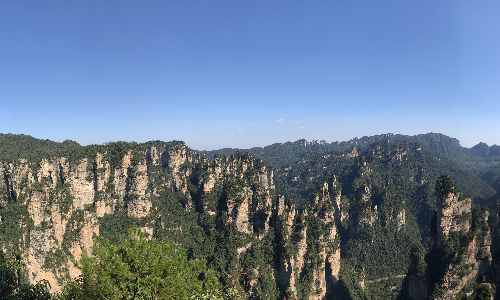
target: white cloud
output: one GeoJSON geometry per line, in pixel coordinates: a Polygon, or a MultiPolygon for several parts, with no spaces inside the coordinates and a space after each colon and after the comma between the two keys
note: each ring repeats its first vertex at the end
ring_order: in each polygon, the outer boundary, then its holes
{"type": "Polygon", "coordinates": [[[236,130],[240,132],[243,130],[241,129],[236,130]]]}
{"type": "Polygon", "coordinates": [[[257,124],[250,124],[251,126],[255,126],[257,124]]]}
{"type": "Polygon", "coordinates": [[[347,120],[352,119],[352,117],[348,117],[348,118],[345,119],[347,120]]]}
{"type": "Polygon", "coordinates": [[[275,127],[273,128],[276,129],[280,128],[281,127],[277,126],[275,127]]]}
{"type": "Polygon", "coordinates": [[[282,119],[280,119],[276,121],[277,123],[282,122],[282,119]]]}
{"type": "Polygon", "coordinates": [[[300,122],[299,121],[295,121],[295,123],[299,124],[300,122]]]}
{"type": "Polygon", "coordinates": [[[297,128],[302,129],[307,128],[304,126],[300,126],[297,128]]]}

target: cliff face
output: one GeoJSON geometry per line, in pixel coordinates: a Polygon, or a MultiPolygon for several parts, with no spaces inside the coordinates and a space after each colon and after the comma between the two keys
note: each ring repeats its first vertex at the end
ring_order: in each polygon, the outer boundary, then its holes
{"type": "Polygon", "coordinates": [[[410,257],[411,263],[399,299],[412,299],[416,300],[433,299],[493,299],[493,290],[490,285],[494,279],[491,275],[495,272],[492,265],[491,246],[491,237],[488,223],[489,209],[485,207],[476,206],[472,208],[470,196],[462,196],[458,187],[453,182],[449,175],[443,175],[437,181],[435,194],[437,202],[437,209],[430,223],[433,228],[430,243],[430,248],[427,253],[420,243],[413,245],[410,257]]]}
{"type": "Polygon", "coordinates": [[[248,294],[265,299],[273,299],[280,295],[300,295],[302,299],[323,299],[330,284],[337,283],[340,264],[340,251],[336,224],[339,215],[338,204],[340,194],[334,196],[332,190],[336,183],[326,184],[318,192],[314,207],[299,212],[296,206],[275,195],[272,169],[257,159],[247,154],[237,153],[228,158],[218,156],[212,161],[195,153],[179,142],[140,148],[128,145],[111,145],[83,155],[46,158],[36,161],[21,159],[0,165],[3,179],[0,183],[1,244],[4,252],[13,255],[20,255],[26,263],[28,278],[32,283],[44,279],[49,281],[52,291],[58,291],[65,281],[78,276],[80,271],[73,266],[72,259],[79,260],[83,252],[91,253],[94,236],[101,234],[111,236],[120,234],[129,221],[137,223],[147,234],[160,238],[167,237],[190,251],[194,258],[206,258],[213,268],[231,275],[226,283],[241,286],[248,294]],[[276,259],[266,259],[262,249],[267,249],[276,259]],[[245,272],[239,281],[232,280],[245,272]],[[275,287],[269,291],[268,284],[275,287]]]}
{"type": "Polygon", "coordinates": [[[148,214],[151,207],[149,197],[145,192],[148,181],[144,156],[131,164],[132,155],[130,151],[122,156],[118,166],[111,170],[108,153],[99,153],[93,158],[87,157],[70,163],[67,157],[44,159],[36,163],[21,159],[13,163],[1,165],[0,170],[3,175],[4,181],[0,183],[2,212],[3,218],[10,208],[14,210],[20,224],[3,224],[7,226],[15,225],[12,233],[21,237],[18,241],[11,236],[2,235],[3,248],[6,253],[17,248],[25,261],[29,280],[35,282],[44,279],[48,280],[53,290],[58,290],[65,279],[79,274],[71,262],[71,258],[79,259],[83,251],[90,251],[93,241],[93,237],[99,233],[99,218],[116,210],[117,206],[127,208],[129,216],[142,217],[148,214]],[[127,199],[132,195],[134,199],[127,199]]]}
{"type": "Polygon", "coordinates": [[[448,175],[443,175],[438,180],[436,186],[437,210],[431,226],[435,226],[431,240],[429,253],[425,254],[424,248],[420,245],[414,246],[411,256],[412,262],[406,280],[406,288],[402,295],[402,299],[469,299],[486,299],[493,296],[490,286],[491,276],[483,276],[493,272],[491,253],[491,238],[488,223],[489,210],[485,207],[471,207],[471,198],[467,196],[462,196],[460,191],[448,175]]]}
{"type": "Polygon", "coordinates": [[[460,193],[454,193],[450,192],[442,201],[438,201],[437,218],[437,242],[438,246],[442,246],[443,240],[449,239],[450,232],[456,232],[463,231],[468,232],[470,228],[472,201],[470,197],[464,199],[460,199],[460,193]]]}
{"type": "Polygon", "coordinates": [[[339,204],[341,193],[337,186],[338,184],[334,178],[333,182],[329,185],[326,181],[323,185],[316,193],[316,196],[311,214],[321,222],[323,229],[323,233],[318,237],[320,248],[319,262],[318,267],[313,274],[313,282],[320,282],[315,288],[316,295],[309,298],[314,300],[324,299],[327,291],[327,284],[336,284],[339,278],[340,264],[340,238],[336,224],[340,224],[341,221],[339,216],[341,216],[339,204]]]}
{"type": "Polygon", "coordinates": [[[433,299],[454,299],[461,294],[472,294],[476,291],[471,287],[477,280],[479,275],[486,273],[491,265],[491,239],[488,224],[488,211],[479,208],[473,213],[471,206],[471,197],[461,197],[460,192],[451,192],[443,199],[438,199],[436,247],[445,253],[448,263],[445,268],[444,275],[441,280],[439,286],[434,292],[432,296],[433,299]],[[475,224],[474,228],[471,227],[471,222],[475,224]]]}
{"type": "MultiPolygon", "coordinates": [[[[76,148],[65,154],[23,157],[1,163],[0,200],[0,242],[3,252],[11,257],[20,255],[27,264],[27,275],[32,282],[47,279],[54,291],[59,290],[65,281],[78,276],[79,272],[70,261],[74,258],[78,260],[84,252],[90,252],[94,237],[100,234],[114,243],[134,222],[150,237],[167,238],[177,245],[184,247],[192,259],[206,259],[209,267],[217,271],[224,286],[236,286],[255,299],[328,299],[365,297],[371,299],[392,297],[397,293],[409,264],[408,257],[412,245],[422,240],[421,232],[436,207],[428,181],[434,181],[432,165],[421,163],[422,149],[413,144],[398,148],[384,143],[366,150],[357,149],[320,156],[306,156],[297,164],[277,171],[251,155],[237,152],[229,157],[219,156],[210,159],[193,151],[180,142],[150,142],[145,144],[113,143],[101,146],[76,148]],[[283,191],[290,191],[287,197],[276,195],[275,184],[283,191]]],[[[434,249],[446,266],[439,270],[439,280],[428,286],[430,279],[420,274],[409,275],[410,289],[420,299],[445,295],[456,296],[466,292],[471,283],[490,266],[490,242],[485,213],[474,213],[469,199],[452,190],[439,199],[435,226],[434,249]],[[434,283],[438,283],[439,293],[433,293],[434,283]]],[[[435,164],[437,160],[433,157],[424,161],[435,164]]]]}
{"type": "Polygon", "coordinates": [[[309,299],[326,299],[326,295],[331,286],[337,283],[339,278],[340,262],[340,238],[337,227],[340,214],[336,207],[335,180],[331,184],[325,182],[316,192],[316,197],[312,206],[299,212],[295,206],[286,203],[283,197],[279,198],[276,227],[284,248],[275,271],[275,276],[279,285],[286,289],[288,298],[309,299]]]}

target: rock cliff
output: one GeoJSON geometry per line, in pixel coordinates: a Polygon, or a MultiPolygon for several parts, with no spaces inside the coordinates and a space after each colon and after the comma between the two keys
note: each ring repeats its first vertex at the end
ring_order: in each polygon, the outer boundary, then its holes
{"type": "Polygon", "coordinates": [[[205,259],[209,267],[217,272],[223,285],[236,287],[253,299],[368,299],[393,298],[398,294],[409,266],[415,270],[406,277],[405,286],[417,299],[458,297],[472,293],[488,282],[478,282],[478,278],[491,271],[490,239],[487,212],[473,208],[471,199],[462,195],[451,182],[442,182],[438,199],[434,198],[434,182],[444,167],[438,158],[416,144],[392,145],[386,141],[369,148],[350,148],[343,153],[307,154],[294,164],[275,169],[247,153],[235,152],[230,156],[213,155],[210,159],[176,141],[167,143],[156,141],[142,144],[118,142],[103,145],[75,146],[66,149],[4,159],[0,164],[0,242],[4,254],[10,257],[20,256],[27,264],[27,274],[32,283],[46,278],[55,292],[67,281],[78,276],[79,270],[73,266],[72,259],[78,260],[84,252],[90,253],[94,237],[99,234],[115,244],[134,222],[150,237],[169,240],[186,249],[190,259],[205,259]],[[421,255],[416,266],[411,267],[409,256],[413,245],[422,243],[431,240],[429,253],[421,255]],[[429,220],[436,210],[430,231],[429,220]]]}
{"type": "Polygon", "coordinates": [[[94,237],[100,234],[116,239],[132,222],[136,223],[150,236],[170,239],[189,250],[193,257],[206,259],[214,269],[230,275],[225,279],[227,284],[238,285],[254,297],[274,299],[280,295],[300,295],[302,299],[324,299],[329,285],[337,282],[340,265],[340,251],[337,224],[341,215],[339,209],[340,194],[334,194],[336,182],[326,183],[317,193],[316,201],[312,207],[299,211],[295,205],[276,195],[273,180],[273,170],[257,158],[238,152],[229,157],[216,156],[212,161],[196,153],[180,142],[144,144],[115,143],[92,148],[82,153],[31,160],[23,158],[0,164],[0,170],[4,179],[0,184],[1,243],[4,252],[21,256],[26,263],[28,279],[33,282],[45,279],[50,283],[52,291],[58,291],[66,281],[79,276],[79,270],[72,264],[72,259],[78,260],[84,252],[90,253],[94,237]],[[272,252],[276,259],[265,259],[272,252]],[[270,291],[265,287],[270,284],[275,287],[270,291]],[[268,249],[268,253],[262,253],[263,249],[268,249]]]}
{"type": "Polygon", "coordinates": [[[437,211],[431,225],[435,227],[431,242],[431,247],[424,260],[424,251],[422,246],[416,247],[417,251],[412,252],[413,261],[407,276],[407,290],[401,295],[411,299],[419,300],[426,299],[461,299],[469,296],[473,298],[477,297],[479,289],[485,284],[490,284],[484,281],[489,277],[484,274],[492,271],[491,244],[490,230],[487,222],[489,213],[487,207],[478,207],[472,208],[470,196],[462,195],[458,187],[454,184],[449,175],[444,175],[439,178],[436,185],[437,211]]]}
{"type": "Polygon", "coordinates": [[[444,275],[431,297],[433,299],[454,299],[462,295],[469,295],[474,294],[477,287],[475,284],[479,280],[479,276],[485,274],[491,266],[491,239],[488,224],[488,211],[484,209],[478,208],[473,212],[471,206],[471,201],[470,197],[461,197],[460,192],[450,193],[438,206],[437,217],[437,240],[436,247],[446,255],[445,260],[449,262],[445,267],[444,275]],[[475,224],[471,228],[471,223],[475,224]]]}

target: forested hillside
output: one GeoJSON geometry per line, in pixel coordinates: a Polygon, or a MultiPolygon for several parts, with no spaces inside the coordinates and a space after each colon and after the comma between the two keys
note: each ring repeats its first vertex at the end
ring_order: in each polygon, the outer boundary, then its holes
{"type": "MultiPolygon", "coordinates": [[[[331,152],[343,152],[355,147],[359,150],[369,147],[374,144],[381,141],[386,141],[390,143],[395,143],[405,140],[406,143],[413,143],[417,144],[425,150],[432,152],[435,157],[446,160],[446,164],[451,164],[472,172],[497,190],[500,186],[500,146],[496,145],[489,146],[483,143],[481,143],[471,148],[462,147],[457,139],[453,138],[437,133],[429,133],[413,136],[409,136],[397,134],[386,134],[367,137],[357,138],[344,142],[334,142],[330,143],[314,141],[308,142],[305,140],[276,144],[264,147],[257,147],[249,149],[241,149],[240,151],[247,152],[262,159],[265,162],[277,169],[286,168],[298,162],[304,155],[311,154],[325,154],[331,152]]],[[[205,151],[199,152],[211,157],[216,153],[222,155],[230,155],[239,149],[224,148],[224,149],[211,151],[205,151]]]]}
{"type": "MultiPolygon", "coordinates": [[[[494,293],[498,281],[493,268],[499,257],[500,229],[497,204],[499,197],[499,160],[498,146],[479,145],[470,149],[462,148],[458,141],[440,134],[409,136],[387,134],[337,143],[299,141],[250,149],[247,153],[231,149],[209,152],[197,152],[179,141],[138,143],[116,142],[99,145],[82,146],[70,140],[60,143],[19,135],[0,135],[0,167],[3,177],[0,187],[0,241],[5,262],[23,261],[22,274],[32,284],[46,280],[50,285],[51,292],[90,293],[77,287],[82,269],[72,264],[92,253],[92,246],[97,236],[119,246],[129,227],[136,225],[146,238],[171,243],[185,250],[185,260],[205,261],[208,274],[221,285],[212,285],[220,299],[400,299],[445,299],[494,293]],[[456,273],[445,271],[451,266],[464,272],[456,273]]],[[[206,281],[193,282],[201,298],[206,281]]],[[[6,268],[7,275],[21,272],[6,268]]],[[[107,289],[99,293],[110,295],[107,289]]]]}

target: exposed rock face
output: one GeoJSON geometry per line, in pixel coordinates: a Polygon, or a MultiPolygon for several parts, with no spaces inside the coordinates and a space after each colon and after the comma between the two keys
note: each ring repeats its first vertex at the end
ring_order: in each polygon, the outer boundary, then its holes
{"type": "Polygon", "coordinates": [[[437,213],[438,227],[437,231],[438,235],[437,244],[441,245],[444,239],[448,238],[450,232],[463,230],[467,232],[470,228],[470,220],[464,216],[467,214],[471,214],[471,198],[460,199],[460,193],[449,193],[447,197],[442,201],[438,201],[438,208],[437,213]]]}
{"type": "Polygon", "coordinates": [[[237,215],[235,220],[238,231],[245,233],[250,233],[251,231],[249,228],[249,203],[252,199],[253,193],[248,187],[243,189],[243,195],[241,195],[243,202],[237,207],[232,205],[229,215],[237,215]]]}
{"type": "Polygon", "coordinates": [[[357,157],[359,155],[357,151],[357,148],[355,147],[353,147],[352,151],[345,156],[350,157],[357,157]]]}
{"type": "Polygon", "coordinates": [[[234,256],[235,270],[244,270],[248,279],[244,286],[249,295],[266,295],[262,277],[270,280],[284,293],[305,299],[324,299],[330,287],[338,282],[340,266],[340,241],[337,225],[348,218],[347,211],[342,211],[340,186],[335,178],[319,187],[312,207],[302,211],[282,197],[275,195],[272,168],[248,154],[237,153],[228,158],[218,156],[212,161],[195,153],[179,142],[166,147],[150,146],[141,150],[131,147],[115,147],[78,157],[60,157],[43,159],[37,163],[21,160],[11,164],[1,164],[0,168],[5,180],[0,183],[0,204],[5,205],[26,204],[26,216],[19,219],[21,237],[9,240],[2,239],[3,247],[18,244],[23,258],[27,263],[27,272],[31,281],[48,280],[53,291],[58,291],[65,280],[79,276],[79,270],[73,266],[71,259],[79,260],[84,252],[90,253],[96,235],[103,234],[117,222],[112,216],[134,220],[148,237],[191,235],[192,228],[203,228],[209,238],[215,231],[219,233],[216,247],[225,247],[224,238],[240,239],[241,243],[235,248],[228,248],[224,255],[234,256]],[[182,212],[203,221],[198,227],[186,227],[171,218],[170,211],[158,208],[167,201],[182,203],[182,212]],[[257,266],[245,267],[248,256],[259,252],[264,244],[276,251],[277,261],[257,266]]]}
{"type": "Polygon", "coordinates": [[[117,204],[124,205],[124,197],[132,198],[126,206],[129,216],[141,218],[148,215],[151,205],[146,189],[148,182],[147,168],[143,156],[135,165],[131,165],[132,154],[130,152],[121,158],[121,162],[114,170],[110,170],[109,157],[106,153],[97,153],[95,157],[85,157],[80,160],[71,162],[65,157],[50,159],[42,159],[38,164],[22,159],[1,169],[5,179],[1,198],[6,204],[19,202],[26,205],[28,220],[35,227],[28,232],[29,244],[24,245],[22,255],[26,262],[28,278],[34,282],[44,279],[48,280],[53,291],[58,291],[66,277],[76,277],[79,271],[72,266],[71,258],[80,259],[82,251],[90,251],[94,236],[99,234],[98,218],[114,212],[117,204]],[[115,189],[111,190],[106,185],[112,182],[115,189]]]}
{"type": "Polygon", "coordinates": [[[462,262],[458,264],[453,263],[449,266],[440,288],[444,291],[444,294],[435,299],[455,299],[462,288],[467,284],[473,282],[480,271],[480,262],[477,261],[475,256],[477,252],[475,238],[467,246],[467,247],[463,254],[464,258],[462,262]]]}
{"type": "Polygon", "coordinates": [[[332,200],[334,200],[334,204],[335,210],[334,215],[335,213],[335,219],[338,223],[338,221],[342,222],[347,221],[349,217],[349,213],[347,209],[341,209],[342,204],[341,200],[342,196],[340,187],[340,183],[337,182],[337,179],[334,174],[330,190],[330,195],[332,200]]]}
{"type": "Polygon", "coordinates": [[[327,281],[333,284],[337,283],[340,267],[340,246],[337,226],[341,221],[335,217],[341,214],[335,212],[335,208],[336,202],[331,194],[331,190],[335,190],[335,180],[332,184],[332,188],[330,190],[328,183],[324,183],[322,188],[317,192],[315,202],[316,208],[312,213],[322,222],[325,227],[327,234],[319,237],[321,247],[320,258],[320,262],[318,267],[313,274],[313,282],[319,282],[319,285],[315,287],[312,294],[309,299],[319,300],[325,297],[327,290],[327,281]]]}
{"type": "MultiPolygon", "coordinates": [[[[186,210],[194,209],[213,218],[217,212],[226,212],[227,228],[233,224],[240,233],[262,238],[270,228],[270,220],[273,209],[274,186],[272,169],[253,157],[243,154],[226,157],[217,157],[213,162],[195,154],[182,144],[175,143],[169,147],[160,148],[152,146],[142,151],[135,149],[110,149],[77,159],[65,157],[42,159],[38,164],[22,159],[10,164],[0,164],[0,171],[5,179],[0,182],[0,203],[4,205],[25,204],[25,217],[21,217],[17,225],[22,233],[20,240],[1,238],[4,249],[18,244],[31,281],[48,280],[53,291],[58,291],[65,279],[77,277],[80,271],[73,266],[71,259],[80,259],[83,252],[90,252],[94,237],[100,233],[101,218],[107,215],[121,213],[138,220],[149,220],[152,213],[158,214],[150,198],[172,193],[184,202],[186,210]],[[33,228],[29,229],[28,224],[32,224],[33,228]]],[[[150,237],[154,235],[153,224],[149,221],[141,229],[150,237]]],[[[237,250],[240,255],[253,246],[251,242],[237,250]]],[[[169,229],[182,232],[182,226],[169,229]]],[[[152,217],[163,221],[163,216],[152,217]]],[[[290,223],[294,219],[292,212],[290,223]]]]}
{"type": "MultiPolygon", "coordinates": [[[[304,266],[304,257],[306,253],[307,249],[307,244],[306,240],[307,232],[307,226],[303,226],[303,227],[298,233],[297,241],[296,245],[297,249],[297,253],[296,258],[293,262],[290,263],[291,267],[289,271],[291,274],[289,281],[290,290],[294,293],[297,293],[297,288],[296,286],[297,278],[301,273],[304,266]]],[[[307,217],[307,214],[303,215],[307,217]]],[[[303,225],[303,223],[299,224],[303,225]]]]}
{"type": "MultiPolygon", "coordinates": [[[[462,245],[451,261],[439,286],[441,292],[433,299],[455,299],[459,293],[465,286],[474,282],[478,276],[485,273],[491,264],[491,251],[490,253],[491,240],[489,229],[487,231],[476,229],[476,232],[470,232],[472,215],[471,206],[471,198],[466,198],[462,199],[459,192],[450,192],[446,198],[438,204],[437,219],[437,247],[442,247],[447,240],[451,238],[452,233],[456,233],[461,232],[472,237],[468,239],[461,237],[462,245]]],[[[487,222],[488,216],[488,212],[484,210],[483,214],[476,214],[475,221],[478,224],[482,223],[484,228],[488,228],[487,222]]]]}
{"type": "MultiPolygon", "coordinates": [[[[271,215],[272,205],[272,199],[271,195],[274,193],[273,174],[272,169],[263,165],[256,165],[255,159],[247,155],[234,156],[230,159],[226,157],[218,157],[212,162],[202,158],[199,167],[195,168],[197,171],[188,172],[179,177],[179,180],[189,181],[189,177],[193,178],[203,190],[203,193],[207,195],[215,193],[214,189],[223,187],[224,193],[224,208],[227,212],[228,220],[235,223],[238,231],[246,234],[255,233],[261,230],[267,231],[269,227],[269,219],[271,215]]],[[[221,203],[216,203],[208,197],[201,197],[199,205],[202,212],[213,215],[221,203]]]]}
{"type": "MultiPolygon", "coordinates": [[[[284,197],[280,196],[278,200],[277,217],[278,218],[276,225],[277,233],[281,235],[281,240],[290,245],[292,239],[293,227],[295,223],[295,218],[297,211],[295,205],[286,205],[284,197]]],[[[277,269],[275,272],[274,276],[279,284],[291,290],[296,295],[295,280],[296,261],[291,255],[287,255],[280,261],[277,269]]],[[[297,246],[297,257],[303,257],[305,250],[305,239],[299,239],[297,246]]],[[[300,229],[299,236],[305,237],[307,228],[305,227],[300,229]]]]}
{"type": "Polygon", "coordinates": [[[163,165],[168,167],[172,169],[173,182],[176,188],[181,190],[185,193],[187,190],[187,180],[191,174],[192,170],[191,168],[185,168],[185,170],[181,170],[181,166],[182,166],[187,162],[192,162],[192,157],[186,147],[180,147],[176,149],[171,149],[164,151],[161,155],[161,160],[163,165]]]}
{"type": "Polygon", "coordinates": [[[458,187],[453,182],[450,175],[443,175],[437,180],[435,193],[437,201],[436,219],[430,221],[435,227],[428,252],[419,244],[413,245],[411,253],[411,263],[400,298],[404,299],[408,298],[416,300],[431,299],[478,299],[484,297],[484,292],[479,298],[477,293],[481,283],[486,277],[481,276],[488,272],[492,271],[490,246],[491,242],[490,230],[487,222],[489,211],[486,207],[475,206],[472,210],[470,197],[462,196],[458,187]]]}
{"type": "Polygon", "coordinates": [[[406,223],[406,211],[407,210],[403,209],[398,213],[397,218],[397,220],[398,230],[402,230],[401,229],[406,223]]]}
{"type": "MultiPolygon", "coordinates": [[[[71,186],[71,193],[74,197],[73,206],[76,209],[83,209],[84,205],[93,203],[94,193],[94,181],[87,181],[87,169],[89,162],[87,158],[85,158],[74,168],[71,171],[67,177],[63,172],[62,177],[69,182],[70,182],[71,186]]],[[[63,170],[70,168],[60,165],[63,170]]],[[[56,184],[57,180],[55,180],[54,185],[56,184]]],[[[39,176],[39,181],[41,180],[39,176]]]]}
{"type": "Polygon", "coordinates": [[[317,191],[313,207],[309,210],[298,212],[294,205],[285,204],[284,198],[279,198],[277,211],[278,219],[276,226],[284,245],[292,245],[295,250],[295,255],[284,254],[275,273],[276,281],[288,290],[290,297],[295,297],[314,300],[325,299],[329,284],[337,284],[340,267],[340,255],[339,238],[336,223],[340,222],[339,218],[341,214],[334,207],[338,204],[331,198],[336,199],[335,181],[330,185],[325,182],[317,191]],[[310,270],[311,281],[306,288],[308,295],[299,294],[299,288],[303,291],[304,287],[299,287],[299,282],[304,282],[304,276],[310,276],[303,271],[306,265],[312,263],[315,267],[310,270]],[[308,252],[316,253],[317,250],[318,259],[313,262],[306,260],[308,252]],[[308,236],[312,237],[318,244],[308,244],[308,236]]]}

